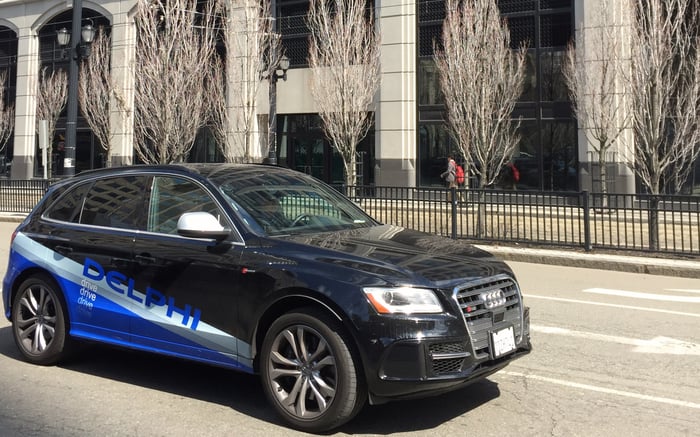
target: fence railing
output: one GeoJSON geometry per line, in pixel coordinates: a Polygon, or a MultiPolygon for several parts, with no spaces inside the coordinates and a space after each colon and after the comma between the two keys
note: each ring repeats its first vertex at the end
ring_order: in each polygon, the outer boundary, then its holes
{"type": "Polygon", "coordinates": [[[605,194],[582,192],[549,192],[463,189],[384,187],[353,187],[345,191],[350,197],[379,221],[451,237],[482,241],[546,245],[581,248],[585,250],[606,249],[652,252],[700,256],[700,196],[625,194],[605,194]]]}
{"type": "Polygon", "coordinates": [[[0,212],[24,213],[28,213],[42,197],[51,182],[46,180],[38,179],[26,180],[0,179],[0,212]]]}
{"type": "MultiPolygon", "coordinates": [[[[449,237],[481,241],[531,244],[578,248],[586,250],[607,249],[675,254],[700,258],[700,196],[628,194],[606,194],[582,192],[549,192],[401,187],[357,186],[353,187],[337,187],[379,221],[449,237]]],[[[0,179],[0,212],[27,213],[38,202],[49,185],[49,181],[0,179]]]]}

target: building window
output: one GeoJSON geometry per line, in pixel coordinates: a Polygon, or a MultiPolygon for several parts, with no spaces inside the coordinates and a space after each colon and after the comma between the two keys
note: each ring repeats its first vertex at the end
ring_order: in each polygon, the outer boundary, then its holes
{"type": "Polygon", "coordinates": [[[204,163],[209,163],[224,162],[225,160],[223,155],[209,127],[204,127],[197,132],[194,144],[188,156],[187,162],[204,163]]]}
{"type": "Polygon", "coordinates": [[[535,16],[514,16],[506,19],[510,33],[510,44],[512,49],[517,49],[523,45],[530,47],[534,46],[536,31],[535,20],[535,16]]]}
{"type": "Polygon", "coordinates": [[[444,186],[446,182],[439,176],[445,171],[447,163],[447,157],[452,155],[458,159],[458,149],[445,123],[443,122],[419,122],[418,129],[418,138],[419,158],[418,185],[423,186],[444,186]]]}
{"type": "Polygon", "coordinates": [[[310,30],[307,24],[307,16],[309,8],[309,0],[278,0],[276,13],[278,30],[282,37],[282,43],[286,56],[290,57],[290,67],[304,67],[308,66],[308,57],[310,30]]]}
{"type": "MultiPolygon", "coordinates": [[[[514,50],[524,44],[528,45],[527,68],[525,84],[521,98],[512,116],[521,120],[520,130],[521,141],[514,157],[521,174],[519,187],[550,190],[578,190],[577,160],[578,152],[576,126],[567,89],[562,73],[562,66],[567,46],[573,35],[573,0],[499,0],[498,5],[509,26],[511,37],[511,46],[514,50]]],[[[444,111],[444,103],[433,61],[434,41],[441,39],[442,23],[445,4],[444,0],[418,0],[418,117],[418,154],[419,158],[418,185],[433,185],[442,181],[435,179],[435,168],[451,150],[438,145],[435,138],[446,137],[433,131],[446,128],[435,117],[444,111]]]]}
{"type": "Polygon", "coordinates": [[[498,0],[498,6],[502,13],[527,12],[534,12],[536,4],[536,0],[498,0]]]}
{"type": "MultiPolygon", "coordinates": [[[[323,131],[321,117],[317,114],[278,114],[277,119],[278,124],[277,129],[279,157],[279,164],[311,175],[328,183],[340,185],[344,183],[344,166],[341,156],[333,147],[323,131]]],[[[373,183],[375,131],[373,125],[357,147],[357,185],[369,185],[373,183]]]]}
{"type": "Polygon", "coordinates": [[[420,58],[418,65],[418,80],[422,85],[419,89],[418,97],[419,105],[444,105],[444,98],[441,87],[438,70],[432,58],[420,58]]]}
{"type": "MultiPolygon", "coordinates": [[[[309,40],[311,33],[307,23],[307,17],[309,10],[309,0],[277,0],[275,15],[277,18],[277,30],[280,34],[285,53],[290,60],[290,64],[291,68],[299,68],[308,67],[309,40]]],[[[373,10],[374,6],[374,0],[367,0],[367,10],[373,10]]]]}
{"type": "MultiPolygon", "coordinates": [[[[16,97],[17,56],[18,42],[18,38],[14,31],[0,25],[0,73],[5,73],[6,82],[0,86],[5,86],[4,99],[4,108],[14,104],[16,97]]],[[[13,154],[13,135],[11,132],[8,141],[4,144],[0,144],[0,177],[5,177],[9,176],[13,154]]]]}

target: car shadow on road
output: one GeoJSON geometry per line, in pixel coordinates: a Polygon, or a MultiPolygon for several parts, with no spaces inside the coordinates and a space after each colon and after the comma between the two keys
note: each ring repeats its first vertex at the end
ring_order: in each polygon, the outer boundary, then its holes
{"type": "Polygon", "coordinates": [[[372,434],[385,435],[402,432],[408,432],[423,431],[433,429],[444,423],[478,408],[480,406],[500,396],[500,391],[496,382],[484,379],[459,390],[429,398],[391,402],[386,404],[365,407],[357,417],[339,430],[348,434],[372,434]]]}
{"type": "MultiPolygon", "coordinates": [[[[229,407],[238,412],[263,421],[285,426],[268,404],[257,376],[183,360],[136,351],[94,344],[85,344],[60,367],[65,369],[168,393],[229,407]]],[[[426,399],[399,401],[376,406],[366,406],[355,419],[336,431],[349,434],[387,434],[431,429],[470,411],[501,395],[497,384],[488,380],[483,380],[457,391],[426,399]]],[[[23,360],[12,339],[11,327],[1,327],[0,332],[0,354],[15,360],[23,360]]]]}

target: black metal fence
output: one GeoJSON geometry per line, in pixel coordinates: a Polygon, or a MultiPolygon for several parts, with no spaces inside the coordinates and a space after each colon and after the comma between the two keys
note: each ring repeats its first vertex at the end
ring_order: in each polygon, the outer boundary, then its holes
{"type": "Polygon", "coordinates": [[[384,187],[354,187],[345,191],[356,202],[381,222],[395,224],[445,236],[481,241],[531,244],[581,248],[586,250],[606,249],[676,254],[700,257],[700,196],[625,194],[603,194],[583,192],[549,192],[463,189],[384,187]]]}
{"type": "Polygon", "coordinates": [[[22,180],[0,179],[0,212],[23,213],[28,213],[33,207],[43,196],[51,181],[37,179],[33,180],[22,180]]]}
{"type": "MultiPolygon", "coordinates": [[[[477,241],[531,244],[579,248],[587,250],[606,249],[663,253],[700,257],[700,196],[625,194],[605,194],[582,192],[554,192],[429,188],[359,186],[341,189],[377,220],[440,235],[477,241]]],[[[42,180],[18,180],[0,179],[0,212],[27,213],[39,201],[50,182],[42,180]]]]}

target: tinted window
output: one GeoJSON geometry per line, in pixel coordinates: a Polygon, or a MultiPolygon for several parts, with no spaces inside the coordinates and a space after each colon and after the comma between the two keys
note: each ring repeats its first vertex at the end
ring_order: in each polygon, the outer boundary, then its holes
{"type": "Polygon", "coordinates": [[[205,190],[193,182],[182,178],[158,176],[154,178],[150,201],[147,230],[153,232],[177,234],[177,223],[180,216],[186,212],[195,212],[202,211],[211,213],[222,222],[222,216],[215,202],[205,190]]]}
{"type": "Polygon", "coordinates": [[[364,227],[375,225],[374,221],[353,203],[328,186],[320,183],[314,179],[295,173],[278,173],[272,174],[262,171],[246,172],[245,177],[235,176],[221,185],[222,192],[228,197],[233,208],[237,210],[244,221],[257,231],[262,231],[271,236],[294,234],[310,234],[321,232],[364,227]]]}
{"type": "Polygon", "coordinates": [[[85,195],[92,184],[86,183],[71,189],[66,193],[53,205],[49,209],[46,214],[47,217],[53,219],[68,222],[78,223],[80,218],[80,214],[85,195]]]}
{"type": "Polygon", "coordinates": [[[87,195],[80,219],[80,223],[92,225],[109,227],[137,229],[142,207],[142,195],[146,177],[126,176],[99,180],[95,182],[87,195]]]}

